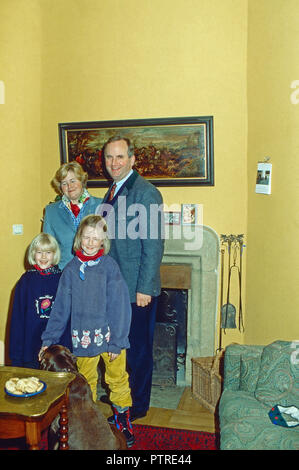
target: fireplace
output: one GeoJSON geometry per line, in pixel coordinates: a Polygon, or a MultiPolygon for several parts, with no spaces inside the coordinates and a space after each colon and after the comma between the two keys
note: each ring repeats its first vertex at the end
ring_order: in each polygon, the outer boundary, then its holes
{"type": "MultiPolygon", "coordinates": [[[[186,324],[182,326],[182,320],[166,322],[157,321],[155,333],[154,361],[160,360],[162,375],[167,368],[171,368],[174,361],[171,357],[177,347],[178,336],[183,334],[177,329],[181,327],[186,328],[186,345],[184,358],[180,357],[180,351],[176,349],[176,358],[173,367],[177,368],[177,361],[181,359],[185,360],[184,377],[180,377],[180,384],[191,385],[191,357],[213,356],[215,352],[216,321],[217,315],[219,256],[219,237],[214,230],[206,226],[197,226],[186,229],[182,226],[167,226],[169,231],[166,235],[164,254],[161,267],[162,295],[168,290],[181,290],[185,292],[187,308],[186,319],[186,324]],[[166,355],[163,347],[168,347],[165,340],[169,341],[169,359],[165,359],[166,355]]],[[[155,377],[157,362],[154,366],[154,375],[155,377]]]]}
{"type": "MultiPolygon", "coordinates": [[[[185,369],[187,338],[187,321],[188,299],[188,290],[181,288],[163,288],[158,300],[154,341],[153,356],[154,360],[153,377],[153,385],[173,386],[185,381],[185,369]]],[[[172,275],[171,268],[176,268],[176,266],[167,266],[167,276],[168,282],[172,275]]],[[[173,286],[179,287],[174,281],[173,286]]],[[[164,279],[166,271],[164,269],[164,279]]]]}

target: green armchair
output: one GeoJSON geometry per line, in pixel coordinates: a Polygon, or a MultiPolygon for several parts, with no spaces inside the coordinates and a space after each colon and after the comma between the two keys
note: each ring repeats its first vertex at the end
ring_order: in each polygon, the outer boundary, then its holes
{"type": "Polygon", "coordinates": [[[276,341],[268,346],[231,344],[225,349],[224,364],[224,377],[223,390],[219,405],[220,431],[220,450],[239,450],[243,449],[254,450],[299,450],[299,426],[287,427],[276,425],[270,420],[269,413],[272,407],[279,405],[289,407],[294,406],[299,408],[299,356],[293,343],[285,341],[276,341]]]}

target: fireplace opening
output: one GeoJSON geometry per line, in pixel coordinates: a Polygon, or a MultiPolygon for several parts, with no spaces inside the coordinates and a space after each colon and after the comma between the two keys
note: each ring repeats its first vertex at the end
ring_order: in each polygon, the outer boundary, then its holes
{"type": "Polygon", "coordinates": [[[162,289],[158,302],[156,317],[156,324],[154,338],[153,356],[154,360],[153,375],[153,385],[170,386],[181,385],[185,383],[185,373],[187,340],[187,320],[188,298],[188,289],[177,289],[169,288],[167,289],[162,289]]]}

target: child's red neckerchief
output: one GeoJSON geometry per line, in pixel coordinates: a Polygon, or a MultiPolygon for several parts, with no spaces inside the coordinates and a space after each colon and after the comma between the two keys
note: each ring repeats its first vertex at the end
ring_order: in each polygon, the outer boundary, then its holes
{"type": "Polygon", "coordinates": [[[53,273],[53,269],[51,269],[55,266],[52,265],[48,268],[44,269],[40,268],[41,267],[37,264],[35,264],[34,267],[41,275],[49,275],[53,273]]]}
{"type": "Polygon", "coordinates": [[[77,250],[76,252],[76,256],[83,262],[92,261],[96,260],[101,257],[104,253],[104,249],[100,249],[95,255],[91,256],[86,256],[81,250],[77,250]]]}

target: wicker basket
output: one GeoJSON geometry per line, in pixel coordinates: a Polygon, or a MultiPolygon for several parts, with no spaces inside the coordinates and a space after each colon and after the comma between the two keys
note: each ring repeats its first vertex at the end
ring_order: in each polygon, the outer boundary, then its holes
{"type": "Polygon", "coordinates": [[[192,385],[191,390],[194,397],[200,401],[202,405],[214,413],[221,394],[222,386],[222,378],[220,374],[220,361],[222,356],[220,353],[212,357],[206,357],[192,358],[192,385]]]}

